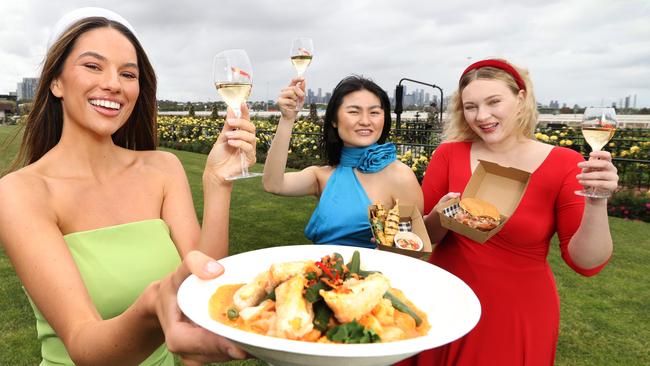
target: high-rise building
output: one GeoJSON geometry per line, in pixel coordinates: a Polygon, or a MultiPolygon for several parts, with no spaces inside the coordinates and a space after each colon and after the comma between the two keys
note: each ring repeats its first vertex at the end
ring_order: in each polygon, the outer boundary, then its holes
{"type": "Polygon", "coordinates": [[[23,80],[17,84],[17,100],[33,100],[35,95],[38,84],[38,78],[23,78],[23,80]]]}

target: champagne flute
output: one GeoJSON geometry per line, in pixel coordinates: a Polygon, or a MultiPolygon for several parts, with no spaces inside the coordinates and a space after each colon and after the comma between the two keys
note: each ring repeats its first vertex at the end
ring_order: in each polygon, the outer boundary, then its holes
{"type": "MultiPolygon", "coordinates": [[[[598,107],[587,107],[584,113],[581,126],[582,133],[586,142],[591,147],[592,151],[599,151],[608,143],[615,133],[617,125],[616,116],[614,108],[598,107]]],[[[594,187],[593,187],[574,192],[575,194],[587,197],[596,198],[606,198],[610,196],[611,192],[604,190],[600,190],[594,187]]]]}
{"type": "MultiPolygon", "coordinates": [[[[313,43],[312,38],[300,37],[293,40],[290,52],[290,58],[293,65],[296,70],[298,76],[302,76],[310,64],[313,58],[314,49],[313,48],[313,43]]],[[[304,100],[297,105],[296,111],[301,111],[304,101],[304,100]]]]}
{"type": "MultiPolygon", "coordinates": [[[[245,103],[251,92],[253,75],[252,68],[249,58],[245,50],[241,49],[232,49],[220,52],[214,57],[213,68],[213,80],[219,94],[226,103],[233,111],[236,118],[241,118],[241,104],[245,103]]],[[[233,180],[261,176],[261,173],[249,173],[245,153],[240,149],[241,174],[235,176],[227,177],[226,180],[233,180]]]]}

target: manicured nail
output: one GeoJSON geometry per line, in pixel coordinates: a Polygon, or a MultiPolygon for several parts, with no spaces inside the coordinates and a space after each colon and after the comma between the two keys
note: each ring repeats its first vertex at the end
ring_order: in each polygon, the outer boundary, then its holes
{"type": "Polygon", "coordinates": [[[236,348],[228,348],[227,351],[228,354],[231,358],[236,359],[244,359],[246,356],[244,352],[236,348]]]}
{"type": "Polygon", "coordinates": [[[210,261],[206,263],[205,268],[206,273],[213,274],[223,273],[224,269],[222,265],[216,261],[210,261]]]}

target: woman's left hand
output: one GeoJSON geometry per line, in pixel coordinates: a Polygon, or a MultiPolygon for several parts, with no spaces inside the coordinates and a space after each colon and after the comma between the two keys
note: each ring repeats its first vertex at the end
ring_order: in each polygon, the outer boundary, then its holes
{"type": "Polygon", "coordinates": [[[582,169],[581,173],[577,175],[578,182],[586,188],[594,188],[598,190],[605,190],[613,193],[618,187],[618,182],[619,178],[617,174],[617,169],[612,163],[612,158],[610,153],[606,151],[595,151],[590,153],[589,160],[578,163],[578,167],[582,169]]]}
{"type": "Polygon", "coordinates": [[[154,309],[164,333],[167,348],[173,353],[178,354],[186,365],[200,365],[211,362],[219,362],[234,359],[242,359],[247,357],[246,353],[230,341],[191,322],[181,311],[177,302],[177,292],[182,282],[192,273],[202,279],[207,280],[217,277],[223,273],[224,269],[218,262],[198,251],[192,251],[187,254],[178,269],[160,281],[157,287],[157,297],[154,305],[154,309]]]}
{"type": "Polygon", "coordinates": [[[256,143],[255,128],[254,124],[250,122],[249,110],[244,102],[241,107],[242,115],[239,119],[235,118],[234,112],[228,107],[226,120],[223,128],[208,156],[204,173],[204,177],[213,178],[222,181],[229,176],[238,175],[241,171],[241,160],[240,151],[245,155],[245,163],[249,166],[253,165],[256,161],[256,143]]]}

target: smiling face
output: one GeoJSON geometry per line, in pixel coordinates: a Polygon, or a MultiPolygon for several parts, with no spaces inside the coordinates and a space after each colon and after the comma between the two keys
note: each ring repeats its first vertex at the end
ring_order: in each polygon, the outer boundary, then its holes
{"type": "Polygon", "coordinates": [[[138,77],[139,72],[135,47],[123,34],[112,28],[104,27],[91,30],[81,35],[76,41],[64,64],[62,73],[53,82],[50,89],[55,96],[61,99],[64,117],[64,124],[72,123],[104,136],[110,136],[127,121],[133,110],[140,91],[138,77]]]}
{"type": "Polygon", "coordinates": [[[384,111],[381,105],[380,99],[374,94],[367,90],[360,90],[347,94],[343,99],[341,105],[337,112],[337,117],[336,122],[332,124],[337,128],[339,136],[343,142],[344,146],[351,147],[363,147],[371,145],[379,140],[384,126],[384,111]]]}
{"type": "Polygon", "coordinates": [[[477,79],[470,82],[462,91],[461,95],[464,118],[470,128],[487,144],[501,143],[512,138],[517,138],[521,133],[517,124],[517,115],[524,98],[524,90],[515,95],[503,81],[494,79],[477,79]]]}

